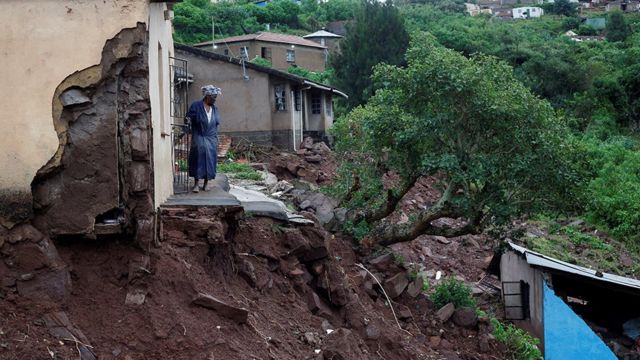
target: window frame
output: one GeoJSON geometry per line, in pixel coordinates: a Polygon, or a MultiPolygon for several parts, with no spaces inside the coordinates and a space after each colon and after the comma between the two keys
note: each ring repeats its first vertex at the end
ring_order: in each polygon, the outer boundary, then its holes
{"type": "Polygon", "coordinates": [[[285,84],[275,84],[274,87],[274,99],[275,111],[287,111],[286,104],[286,88],[285,84]]]}
{"type": "Polygon", "coordinates": [[[293,49],[287,49],[286,57],[286,61],[289,63],[295,63],[296,59],[295,58],[295,50],[293,49]]]}

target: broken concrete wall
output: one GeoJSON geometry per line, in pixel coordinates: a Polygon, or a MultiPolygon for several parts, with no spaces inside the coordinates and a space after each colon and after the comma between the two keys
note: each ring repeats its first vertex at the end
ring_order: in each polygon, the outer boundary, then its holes
{"type": "Polygon", "coordinates": [[[124,28],[136,27],[137,22],[147,22],[149,1],[129,0],[85,1],[69,0],[51,1],[47,0],[2,0],[0,4],[0,43],[2,47],[0,74],[4,86],[0,87],[0,126],[6,135],[0,145],[0,168],[4,169],[0,177],[0,225],[11,227],[31,217],[31,183],[36,173],[55,153],[59,143],[53,124],[51,99],[57,86],[70,74],[99,63],[105,41],[113,37],[124,28]]]}
{"type": "Polygon", "coordinates": [[[137,28],[123,30],[115,37],[109,40],[104,47],[100,64],[72,74],[57,87],[53,101],[55,126],[60,142],[58,150],[54,156],[37,174],[32,184],[34,207],[34,226],[51,237],[71,234],[91,237],[96,235],[94,224],[105,219],[120,220],[125,228],[135,224],[136,219],[149,219],[153,214],[151,149],[149,142],[151,135],[147,55],[147,32],[144,24],[138,24],[137,28]]]}

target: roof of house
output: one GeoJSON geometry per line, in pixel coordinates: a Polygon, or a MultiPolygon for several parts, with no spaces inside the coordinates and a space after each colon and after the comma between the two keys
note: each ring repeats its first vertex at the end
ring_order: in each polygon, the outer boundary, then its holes
{"type": "Polygon", "coordinates": [[[535,252],[510,242],[508,244],[510,248],[524,256],[526,260],[530,265],[555,271],[579,276],[588,278],[592,280],[605,282],[629,288],[636,290],[640,290],[640,280],[630,278],[602,272],[595,270],[572,264],[535,252]]]}
{"type": "Polygon", "coordinates": [[[258,32],[258,33],[236,36],[215,40],[215,42],[210,41],[196,44],[193,46],[198,47],[212,45],[212,43],[219,44],[226,44],[238,42],[253,41],[259,41],[288,44],[322,49],[326,49],[326,47],[310,40],[305,39],[301,37],[293,35],[265,32],[258,32]]]}
{"type": "MultiPolygon", "coordinates": [[[[334,93],[348,99],[348,95],[341,91],[331,86],[315,82],[293,74],[247,62],[244,62],[245,67],[260,72],[265,73],[289,80],[299,85],[303,85],[310,86],[314,88],[334,93]]],[[[220,54],[215,53],[190,46],[176,43],[174,45],[175,49],[187,52],[194,55],[214,60],[222,61],[240,66],[243,64],[240,59],[235,58],[220,54]]]]}
{"type": "Polygon", "coordinates": [[[329,32],[324,29],[312,33],[304,36],[303,38],[307,39],[308,38],[341,38],[344,36],[339,35],[329,32]]]}

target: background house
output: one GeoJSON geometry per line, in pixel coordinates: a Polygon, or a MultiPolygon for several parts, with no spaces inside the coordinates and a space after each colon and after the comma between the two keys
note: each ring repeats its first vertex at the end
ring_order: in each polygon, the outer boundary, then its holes
{"type": "Polygon", "coordinates": [[[259,33],[231,37],[202,43],[193,46],[205,50],[235,58],[243,58],[246,60],[250,60],[256,57],[261,57],[271,61],[273,68],[286,71],[290,66],[298,66],[313,71],[321,72],[325,70],[327,47],[298,36],[265,32],[257,32],[259,33]]]}
{"type": "Polygon", "coordinates": [[[189,91],[189,99],[196,100],[201,98],[201,87],[209,83],[222,88],[223,94],[217,102],[222,117],[219,132],[233,137],[236,142],[242,139],[256,143],[278,146],[289,149],[296,149],[301,142],[304,134],[312,136],[320,140],[326,136],[326,131],[333,125],[333,111],[332,100],[333,96],[347,96],[333,87],[319,84],[285,72],[244,62],[222,55],[183,45],[176,44],[176,55],[185,59],[189,62],[189,71],[193,76],[194,81],[189,91]]]}
{"type": "Polygon", "coordinates": [[[515,19],[523,19],[536,18],[541,17],[544,13],[543,9],[539,7],[519,7],[517,8],[513,8],[512,11],[512,17],[515,19]]]}
{"type": "Polygon", "coordinates": [[[0,105],[0,124],[8,134],[0,152],[0,168],[6,169],[0,177],[0,223],[6,227],[29,220],[48,236],[77,235],[92,237],[105,232],[138,230],[138,234],[153,236],[154,209],[172,193],[172,166],[170,86],[173,48],[170,1],[111,0],[92,2],[79,2],[74,0],[44,1],[7,0],[0,2],[0,42],[3,46],[1,76],[8,85],[0,88],[4,100],[0,105]]]}
{"type": "Polygon", "coordinates": [[[310,34],[304,36],[303,38],[309,40],[313,41],[323,46],[327,47],[328,52],[333,52],[339,50],[339,42],[343,37],[343,36],[329,32],[324,28],[320,30],[310,34]]]}

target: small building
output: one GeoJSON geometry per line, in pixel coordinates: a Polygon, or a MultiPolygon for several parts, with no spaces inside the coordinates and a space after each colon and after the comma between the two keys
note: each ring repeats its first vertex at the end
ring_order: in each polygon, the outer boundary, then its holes
{"type": "Polygon", "coordinates": [[[313,41],[323,46],[326,46],[329,52],[333,52],[337,50],[339,46],[339,42],[343,37],[343,36],[329,32],[324,28],[320,30],[310,34],[304,36],[303,38],[313,41]]]}
{"type": "Polygon", "coordinates": [[[625,12],[636,12],[640,10],[640,2],[638,1],[617,0],[607,3],[606,8],[606,12],[618,10],[625,12]]]}
{"type": "Polygon", "coordinates": [[[230,37],[196,44],[194,47],[230,57],[239,59],[250,60],[256,57],[261,57],[270,61],[274,69],[286,71],[290,66],[297,66],[312,71],[321,72],[325,70],[327,54],[327,47],[316,42],[294,35],[265,32],[260,32],[252,34],[230,37]]]}
{"type": "Polygon", "coordinates": [[[528,5],[541,4],[544,0],[500,0],[500,5],[503,6],[509,6],[528,5]]]}
{"type": "Polygon", "coordinates": [[[514,19],[524,19],[537,18],[541,17],[544,13],[543,9],[539,7],[519,7],[517,8],[513,8],[512,11],[512,15],[514,19]]]}
{"type": "Polygon", "coordinates": [[[193,84],[189,92],[189,99],[194,100],[201,98],[200,88],[206,84],[212,84],[223,89],[223,94],[216,103],[220,110],[222,120],[219,129],[219,133],[231,136],[236,142],[244,140],[264,145],[271,145],[296,151],[304,136],[310,136],[318,140],[326,140],[327,130],[333,125],[333,96],[347,96],[333,87],[317,83],[289,73],[232,58],[193,47],[176,44],[176,55],[188,61],[190,74],[193,74],[193,84]]]}
{"type": "Polygon", "coordinates": [[[591,18],[584,20],[584,24],[589,26],[597,30],[604,30],[606,27],[606,18],[602,17],[599,17],[595,18],[591,18]]]}
{"type": "Polygon", "coordinates": [[[472,16],[476,16],[482,14],[487,14],[491,15],[493,11],[489,8],[482,7],[476,4],[469,3],[465,3],[465,11],[468,15],[472,16]]]}
{"type": "Polygon", "coordinates": [[[546,256],[509,242],[505,251],[499,255],[500,278],[506,318],[512,320],[519,326],[526,329],[540,339],[544,354],[546,359],[615,359],[623,354],[622,343],[632,344],[636,339],[630,339],[626,328],[629,323],[640,317],[640,281],[583,267],[546,256]],[[616,348],[616,355],[610,348],[616,348]]]}

